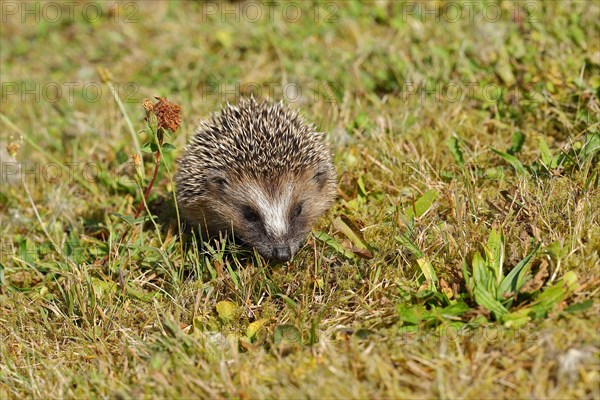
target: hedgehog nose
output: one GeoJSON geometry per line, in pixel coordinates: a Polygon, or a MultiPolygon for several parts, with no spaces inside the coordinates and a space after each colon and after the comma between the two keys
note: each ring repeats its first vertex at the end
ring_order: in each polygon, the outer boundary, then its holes
{"type": "Polygon", "coordinates": [[[287,261],[291,258],[292,254],[291,253],[291,249],[287,246],[284,246],[280,247],[275,247],[273,251],[273,258],[277,260],[278,261],[287,261]]]}

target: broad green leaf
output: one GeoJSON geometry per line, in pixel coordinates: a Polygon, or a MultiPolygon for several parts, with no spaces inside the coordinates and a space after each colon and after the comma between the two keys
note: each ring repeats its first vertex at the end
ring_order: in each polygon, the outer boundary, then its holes
{"type": "Polygon", "coordinates": [[[302,337],[300,331],[293,325],[287,324],[276,326],[274,333],[274,344],[302,344],[302,337]]]}
{"type": "Polygon", "coordinates": [[[585,311],[589,309],[593,306],[593,300],[589,299],[579,303],[576,303],[566,308],[564,311],[570,313],[576,313],[585,311]]]}
{"type": "Polygon", "coordinates": [[[359,192],[361,196],[362,197],[366,197],[367,193],[367,192],[362,176],[358,176],[360,177],[357,180],[357,184],[359,188],[359,192]]]}
{"type": "Polygon", "coordinates": [[[397,310],[402,324],[416,325],[430,317],[430,312],[426,310],[424,306],[418,304],[416,305],[407,306],[405,305],[398,305],[397,310]]]}
{"type": "Polygon", "coordinates": [[[404,235],[398,236],[395,237],[396,241],[398,241],[400,245],[404,247],[414,256],[418,258],[424,257],[424,253],[420,250],[414,241],[408,237],[408,233],[405,233],[404,235]]]}
{"type": "Polygon", "coordinates": [[[556,260],[558,260],[565,256],[567,252],[567,248],[562,246],[562,245],[559,241],[555,241],[550,244],[544,248],[543,252],[549,255],[556,260]]]}
{"type": "Polygon", "coordinates": [[[511,165],[519,175],[523,175],[527,172],[526,171],[524,167],[520,161],[515,157],[511,155],[493,148],[491,150],[495,153],[501,157],[511,165]]]}
{"type": "Polygon", "coordinates": [[[151,146],[152,142],[147,142],[143,144],[140,149],[142,152],[149,153],[153,152],[153,149],[152,151],[151,146]]]}
{"type": "Polygon", "coordinates": [[[128,297],[132,298],[146,302],[152,302],[155,298],[160,298],[161,294],[157,291],[151,292],[144,292],[141,288],[137,288],[132,285],[127,285],[126,289],[126,293],[128,297]]]}
{"type": "Polygon", "coordinates": [[[486,288],[491,277],[489,275],[487,269],[486,264],[483,258],[479,252],[474,252],[472,260],[472,267],[473,279],[475,287],[482,284],[486,288]]]}
{"type": "Polygon", "coordinates": [[[427,257],[417,258],[417,263],[424,276],[426,280],[430,282],[430,290],[437,291],[436,287],[437,281],[437,277],[435,272],[431,263],[427,257]]]}
{"type": "Polygon", "coordinates": [[[510,328],[515,327],[519,327],[524,325],[532,319],[531,314],[531,308],[524,308],[519,310],[514,311],[503,316],[501,320],[505,326],[510,328]]]}
{"type": "Polygon", "coordinates": [[[112,212],[111,215],[116,217],[122,220],[128,224],[130,225],[134,225],[139,224],[145,222],[148,218],[148,216],[143,216],[136,219],[131,215],[126,215],[116,212],[112,212]]]}
{"type": "Polygon", "coordinates": [[[539,147],[541,159],[543,164],[547,167],[553,169],[551,168],[556,168],[556,166],[551,164],[553,164],[553,156],[550,150],[548,145],[543,136],[539,136],[539,147]]]}
{"type": "Polygon", "coordinates": [[[518,326],[532,318],[539,318],[546,317],[551,310],[565,299],[577,289],[577,276],[573,271],[569,271],[564,277],[554,285],[544,290],[537,298],[532,305],[505,315],[502,319],[506,326],[518,326]]]}
{"type": "Polygon", "coordinates": [[[100,297],[109,294],[115,295],[119,293],[119,288],[117,284],[113,282],[108,282],[104,280],[92,277],[90,283],[94,290],[98,295],[100,297]]]}
{"type": "Polygon", "coordinates": [[[448,306],[440,310],[441,311],[441,315],[445,317],[448,316],[459,316],[463,314],[471,309],[467,304],[461,301],[454,304],[448,306]]]}
{"type": "Polygon", "coordinates": [[[229,321],[233,320],[236,316],[238,309],[237,305],[230,301],[221,301],[216,304],[216,309],[219,316],[223,321],[229,321]]]}
{"type": "Polygon", "coordinates": [[[256,336],[256,335],[269,321],[269,319],[264,318],[266,319],[260,319],[253,322],[249,324],[246,330],[246,334],[247,338],[252,339],[256,336]]]}
{"type": "Polygon", "coordinates": [[[282,293],[278,293],[277,296],[283,299],[286,304],[294,313],[298,318],[300,315],[300,308],[298,304],[292,299],[286,295],[282,293]]]}
{"type": "Polygon", "coordinates": [[[496,280],[499,284],[503,277],[504,246],[504,236],[502,230],[498,233],[493,227],[488,237],[487,246],[488,257],[487,262],[492,269],[495,275],[496,280]]]}
{"type": "Polygon", "coordinates": [[[575,272],[569,271],[554,285],[544,290],[538,297],[532,306],[530,307],[536,318],[539,318],[547,316],[550,310],[563,301],[577,288],[577,276],[575,272]]]}
{"type": "Polygon", "coordinates": [[[352,243],[355,248],[351,250],[356,254],[364,258],[372,258],[373,256],[371,248],[365,239],[362,233],[358,227],[346,216],[342,215],[342,216],[335,219],[333,223],[335,229],[336,229],[346,236],[352,243]]]}
{"type": "Polygon", "coordinates": [[[529,274],[530,266],[529,262],[535,255],[540,247],[540,243],[534,247],[534,248],[525,258],[518,263],[502,281],[500,284],[498,292],[500,296],[512,292],[516,294],[531,277],[529,274]]]}
{"type": "Polygon", "coordinates": [[[175,146],[169,143],[163,143],[162,148],[161,150],[166,153],[175,150],[176,148],[175,146]]]}
{"type": "Polygon", "coordinates": [[[324,243],[332,249],[341,255],[349,259],[355,259],[355,254],[348,250],[340,243],[334,238],[327,234],[319,231],[320,232],[314,232],[315,238],[320,241],[324,243]]]}
{"type": "Polygon", "coordinates": [[[418,199],[415,202],[412,206],[407,207],[405,214],[407,219],[410,219],[414,217],[418,218],[425,214],[431,207],[433,203],[437,197],[439,193],[435,190],[429,190],[418,199]]]}
{"type": "Polygon", "coordinates": [[[572,25],[569,30],[571,36],[578,46],[585,50],[587,50],[587,44],[585,39],[586,37],[586,33],[580,28],[576,25],[572,25]]]}
{"type": "Polygon", "coordinates": [[[500,319],[504,315],[508,313],[508,310],[497,300],[485,289],[480,285],[475,285],[474,291],[475,299],[476,303],[489,310],[493,313],[496,319],[500,319]]]}
{"type": "Polygon", "coordinates": [[[523,133],[519,131],[515,131],[513,134],[512,139],[512,143],[510,148],[507,152],[512,155],[519,153],[522,149],[523,146],[525,142],[526,137],[523,133]]]}
{"type": "Polygon", "coordinates": [[[159,150],[158,145],[154,142],[147,142],[139,149],[143,152],[150,153],[154,153],[158,151],[159,150]]]}
{"type": "MultiPolygon", "coordinates": [[[[512,86],[516,81],[512,68],[511,64],[507,56],[501,56],[495,66],[495,71],[503,82],[507,88],[512,86]]],[[[496,96],[491,98],[497,98],[496,96]]]]}
{"type": "Polygon", "coordinates": [[[421,290],[416,293],[415,297],[427,305],[436,308],[441,307],[445,307],[450,305],[450,300],[446,294],[442,292],[438,292],[437,289],[432,290],[430,289],[424,289],[426,290],[421,290]]]}

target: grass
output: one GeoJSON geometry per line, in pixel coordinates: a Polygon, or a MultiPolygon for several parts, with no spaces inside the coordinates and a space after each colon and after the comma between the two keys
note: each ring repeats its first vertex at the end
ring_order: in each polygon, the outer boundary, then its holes
{"type": "Polygon", "coordinates": [[[0,122],[2,167],[0,207],[0,398],[117,397],[353,398],[598,398],[600,394],[600,273],[599,125],[600,121],[600,10],[595,2],[480,2],[455,19],[453,3],[427,3],[427,10],[437,7],[438,17],[425,13],[424,2],[322,2],[317,9],[309,3],[297,3],[305,17],[285,20],[282,2],[256,21],[247,3],[216,8],[191,1],[124,3],[118,9],[99,2],[100,17],[85,19],[79,6],[56,22],[40,5],[40,23],[3,5],[0,43],[2,94],[0,122]],[[339,199],[294,260],[284,265],[269,264],[250,251],[228,249],[225,242],[202,245],[200,238],[180,235],[172,198],[175,161],[199,120],[237,96],[251,94],[289,101],[329,134],[339,175],[339,199]],[[137,185],[131,156],[150,141],[141,100],[162,96],[182,106],[182,125],[163,157],[147,207],[157,218],[133,220],[155,166],[151,153],[144,153],[144,186],[137,185]],[[99,263],[114,248],[118,255],[99,263]]]}

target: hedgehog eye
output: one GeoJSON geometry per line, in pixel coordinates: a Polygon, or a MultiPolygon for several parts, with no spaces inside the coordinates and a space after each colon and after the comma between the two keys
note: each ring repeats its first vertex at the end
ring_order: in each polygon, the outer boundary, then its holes
{"type": "Polygon", "coordinates": [[[292,214],[292,218],[294,218],[294,219],[300,216],[302,212],[303,208],[303,204],[302,203],[298,203],[294,208],[292,214]]]}
{"type": "Polygon", "coordinates": [[[213,182],[217,185],[221,187],[224,187],[227,183],[227,182],[224,178],[218,177],[216,178],[214,178],[213,182]]]}
{"type": "Polygon", "coordinates": [[[207,178],[209,183],[215,186],[220,189],[226,188],[227,184],[227,177],[224,173],[210,169],[206,172],[207,178]]]}
{"type": "Polygon", "coordinates": [[[255,222],[259,220],[260,218],[258,214],[250,207],[248,206],[244,206],[243,209],[243,215],[246,220],[250,222],[255,222]]]}
{"type": "Polygon", "coordinates": [[[325,183],[327,175],[326,176],[326,171],[320,170],[322,171],[318,171],[313,177],[314,180],[321,186],[325,183]]]}

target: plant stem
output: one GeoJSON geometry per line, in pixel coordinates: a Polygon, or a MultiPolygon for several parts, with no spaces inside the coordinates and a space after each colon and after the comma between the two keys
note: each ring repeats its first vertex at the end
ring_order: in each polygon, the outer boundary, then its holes
{"type": "Polygon", "coordinates": [[[145,192],[144,191],[144,196],[143,200],[139,206],[135,216],[136,220],[144,208],[144,203],[148,198],[151,190],[155,182],[159,168],[161,159],[161,154],[160,150],[154,153],[155,161],[155,166],[153,174],[150,182],[145,192]]]}
{"type": "MultiPolygon", "coordinates": [[[[144,192],[142,200],[138,207],[136,212],[134,216],[134,220],[138,218],[144,208],[149,196],[151,190],[155,182],[160,164],[161,158],[161,154],[160,150],[154,153],[155,162],[155,166],[153,174],[148,186],[144,192]]],[[[129,225],[123,233],[117,243],[101,261],[99,264],[104,265],[110,256],[115,250],[123,241],[130,231],[132,225],[129,225]]]]}
{"type": "MultiPolygon", "coordinates": [[[[173,199],[175,207],[178,227],[179,240],[181,249],[181,268],[180,275],[182,275],[185,261],[182,230],[180,213],[178,205],[176,192],[172,175],[169,167],[167,163],[163,157],[163,163],[165,166],[170,183],[173,189],[172,194],[173,192],[173,199]]],[[[162,156],[162,147],[159,147],[159,151],[162,156]]]]}

